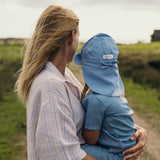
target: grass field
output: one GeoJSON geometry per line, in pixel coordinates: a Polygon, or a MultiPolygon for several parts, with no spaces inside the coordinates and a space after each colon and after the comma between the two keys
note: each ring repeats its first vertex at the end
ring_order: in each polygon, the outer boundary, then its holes
{"type": "Polygon", "coordinates": [[[126,94],[126,97],[129,97],[129,101],[131,105],[132,104],[131,106],[136,113],[142,118],[146,120],[148,123],[152,124],[152,127],[156,129],[159,133],[160,136],[160,106],[159,91],[155,89],[151,89],[138,84],[133,83],[132,80],[124,78],[124,82],[126,94]]]}
{"type": "Polygon", "coordinates": [[[23,57],[21,53],[23,46],[24,45],[8,45],[4,46],[3,44],[0,44],[0,73],[1,77],[0,82],[0,132],[0,160],[21,160],[26,157],[26,130],[25,126],[26,118],[26,110],[24,106],[18,101],[17,97],[14,93],[13,91],[14,87],[14,84],[17,78],[15,74],[19,69],[21,65],[23,57]]]}
{"type": "Polygon", "coordinates": [[[153,55],[157,55],[159,58],[160,50],[160,42],[154,42],[150,43],[141,43],[126,45],[120,45],[119,43],[118,48],[120,52],[120,54],[133,55],[140,55],[138,56],[146,55],[150,55],[150,57],[153,57],[153,55]]]}
{"type": "Polygon", "coordinates": [[[3,60],[13,60],[11,61],[16,60],[24,59],[23,58],[24,55],[22,54],[23,52],[23,47],[22,43],[21,45],[13,45],[9,44],[11,45],[6,45],[0,44],[0,59],[3,60]]]}
{"type": "Polygon", "coordinates": [[[0,102],[0,126],[0,159],[3,160],[20,160],[22,157],[26,157],[26,153],[23,151],[26,150],[26,129],[24,123],[25,125],[26,117],[25,108],[18,102],[17,97],[13,94],[8,94],[8,95],[4,97],[3,101],[0,102]],[[21,153],[25,153],[23,154],[25,155],[21,155],[21,153]]]}
{"type": "MultiPolygon", "coordinates": [[[[123,76],[123,80],[125,85],[125,92],[126,96],[129,101],[129,104],[135,104],[131,106],[135,111],[138,115],[142,117],[156,129],[160,136],[160,105],[159,80],[157,74],[160,75],[159,65],[160,57],[160,43],[152,43],[148,44],[121,45],[118,46],[120,53],[119,59],[120,63],[120,71],[123,76]],[[142,82],[137,80],[135,80],[133,76],[137,75],[138,77],[139,73],[146,81],[142,82]],[[156,62],[150,65],[150,61],[156,62]],[[150,78],[154,79],[154,81],[150,81],[150,78]],[[155,83],[154,86],[150,84],[155,83]],[[138,72],[142,71],[141,74],[138,72]],[[150,73],[153,72],[152,75],[150,73]],[[147,73],[149,73],[149,77],[147,73]]],[[[0,160],[26,160],[26,130],[25,126],[26,120],[26,110],[24,106],[20,104],[16,96],[13,92],[13,89],[16,78],[15,74],[19,69],[22,63],[23,55],[22,53],[23,45],[5,45],[0,44],[0,73],[1,77],[0,82],[0,143],[0,160]]],[[[84,85],[84,81],[82,76],[81,67],[76,65],[72,62],[68,66],[82,83],[84,85]]],[[[153,160],[148,153],[144,153],[140,160],[153,160]]],[[[80,48],[82,45],[80,43],[80,48]]]]}

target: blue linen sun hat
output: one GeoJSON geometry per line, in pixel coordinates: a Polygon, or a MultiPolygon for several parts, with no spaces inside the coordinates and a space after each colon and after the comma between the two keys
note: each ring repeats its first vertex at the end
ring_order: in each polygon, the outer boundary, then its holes
{"type": "Polygon", "coordinates": [[[86,83],[92,91],[101,94],[109,96],[119,96],[123,95],[124,91],[124,88],[123,83],[120,77],[118,67],[118,60],[117,62],[118,54],[118,49],[116,44],[112,37],[108,35],[103,33],[99,33],[94,36],[85,43],[80,52],[75,55],[73,61],[74,59],[75,64],[80,65],[82,65],[82,70],[84,78],[86,83]]]}

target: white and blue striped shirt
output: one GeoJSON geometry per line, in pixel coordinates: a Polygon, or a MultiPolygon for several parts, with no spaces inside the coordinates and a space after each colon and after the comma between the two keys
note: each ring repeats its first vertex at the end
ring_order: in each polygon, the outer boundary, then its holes
{"type": "Polygon", "coordinates": [[[78,99],[82,88],[81,84],[78,81],[72,73],[67,67],[65,71],[65,77],[59,71],[51,62],[47,62],[45,67],[36,78],[33,82],[29,94],[27,104],[27,142],[28,156],[28,160],[79,160],[83,159],[87,154],[80,148],[80,144],[86,143],[81,135],[82,128],[83,126],[85,113],[78,99]]]}

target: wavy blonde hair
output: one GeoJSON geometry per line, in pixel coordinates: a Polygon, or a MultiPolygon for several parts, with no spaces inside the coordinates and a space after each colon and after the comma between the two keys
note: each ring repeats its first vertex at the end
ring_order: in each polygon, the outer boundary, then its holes
{"type": "Polygon", "coordinates": [[[23,103],[26,104],[30,88],[32,83],[35,78],[40,72],[44,67],[47,61],[51,60],[61,46],[62,46],[73,30],[76,32],[78,30],[79,20],[77,16],[70,9],[66,9],[60,6],[51,5],[46,9],[44,11],[41,15],[38,21],[34,32],[26,47],[25,55],[22,67],[19,72],[19,77],[15,85],[15,92],[17,92],[18,96],[23,103]]]}

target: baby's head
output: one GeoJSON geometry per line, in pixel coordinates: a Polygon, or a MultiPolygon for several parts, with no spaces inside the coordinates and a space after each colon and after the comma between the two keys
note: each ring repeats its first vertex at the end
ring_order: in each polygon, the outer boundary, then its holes
{"type": "Polygon", "coordinates": [[[84,76],[85,81],[91,90],[98,93],[110,96],[113,96],[122,95],[124,90],[123,89],[123,84],[119,75],[118,67],[117,63],[119,62],[117,61],[118,55],[118,49],[116,44],[112,37],[108,35],[103,33],[100,33],[94,36],[85,43],[81,50],[81,52],[75,55],[74,60],[75,64],[82,65],[83,76],[84,76]]]}
{"type": "Polygon", "coordinates": [[[118,53],[118,49],[116,44],[114,40],[108,35],[103,33],[98,33],[100,34],[97,34],[87,41],[82,48],[80,53],[77,54],[74,58],[74,62],[79,65],[86,65],[88,62],[88,66],[91,63],[93,63],[100,66],[105,66],[111,64],[117,63],[118,53]]]}

